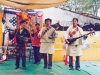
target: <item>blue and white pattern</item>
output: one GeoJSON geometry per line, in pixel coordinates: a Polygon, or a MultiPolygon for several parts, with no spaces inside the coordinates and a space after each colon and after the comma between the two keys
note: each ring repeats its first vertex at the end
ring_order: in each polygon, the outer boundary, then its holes
{"type": "Polygon", "coordinates": [[[11,17],[13,18],[9,20],[10,24],[11,22],[13,26],[16,26],[17,24],[17,18],[15,17],[11,17]]]}
{"type": "Polygon", "coordinates": [[[17,24],[17,18],[16,14],[10,14],[6,13],[6,26],[13,30],[16,28],[17,24]]]}
{"type": "MultiPolygon", "coordinates": [[[[6,26],[12,30],[14,30],[16,28],[17,24],[17,17],[16,12],[23,12],[21,10],[10,8],[6,8],[4,11],[5,16],[6,26]]],[[[39,11],[27,11],[27,13],[31,16],[35,16],[35,14],[38,14],[38,16],[42,16],[43,14],[43,12],[39,11]]],[[[37,18],[37,21],[35,18],[34,20],[36,24],[36,20],[38,24],[40,22],[40,18],[37,18]]]]}

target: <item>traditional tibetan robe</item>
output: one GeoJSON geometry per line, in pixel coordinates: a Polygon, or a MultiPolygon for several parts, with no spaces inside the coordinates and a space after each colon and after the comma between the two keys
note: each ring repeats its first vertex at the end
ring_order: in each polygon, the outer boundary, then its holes
{"type": "Polygon", "coordinates": [[[52,27],[50,29],[42,36],[43,35],[42,34],[47,28],[48,27],[43,27],[40,31],[38,35],[40,35],[41,37],[42,35],[41,39],[40,42],[41,42],[40,49],[40,53],[42,53],[53,54],[54,53],[54,49],[55,37],[56,39],[58,35],[56,31],[56,34],[52,36],[54,37],[52,39],[48,38],[51,37],[52,34],[55,29],[52,27]]]}
{"type": "MultiPolygon", "coordinates": [[[[81,56],[82,55],[82,47],[81,48],[82,40],[83,40],[83,38],[78,39],[73,44],[70,45],[69,44],[67,49],[67,53],[69,56],[81,56]]],[[[72,37],[72,38],[74,38],[81,36],[84,34],[83,30],[82,30],[83,29],[77,26],[75,29],[73,26],[69,27],[66,34],[66,39],[68,39],[72,37]],[[73,32],[76,31],[76,33],[75,34],[72,34],[73,32]],[[72,36],[69,35],[72,34],[72,36]],[[77,28],[77,29],[76,28],[77,28]],[[78,29],[78,30],[77,29],[78,29]]]]}
{"type": "Polygon", "coordinates": [[[26,56],[25,53],[25,43],[26,43],[24,38],[30,38],[30,36],[29,31],[25,28],[22,30],[18,30],[17,34],[15,30],[15,33],[11,34],[9,34],[9,38],[12,39],[15,37],[16,34],[16,41],[17,45],[15,49],[15,55],[18,56],[26,56]]]}

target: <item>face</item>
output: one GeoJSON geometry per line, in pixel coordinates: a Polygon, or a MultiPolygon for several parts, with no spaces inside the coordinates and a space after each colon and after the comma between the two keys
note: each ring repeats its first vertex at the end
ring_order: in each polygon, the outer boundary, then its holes
{"type": "Polygon", "coordinates": [[[36,28],[39,29],[40,27],[40,25],[36,25],[36,28]]]}
{"type": "Polygon", "coordinates": [[[73,21],[73,25],[75,28],[78,24],[78,22],[75,18],[73,21]]]}
{"type": "Polygon", "coordinates": [[[21,24],[21,28],[25,28],[26,24],[26,22],[25,22],[21,24]]]}
{"type": "Polygon", "coordinates": [[[58,27],[55,29],[58,30],[60,28],[58,27]]]}
{"type": "Polygon", "coordinates": [[[45,22],[46,26],[50,26],[51,24],[52,23],[48,20],[45,22]]]}

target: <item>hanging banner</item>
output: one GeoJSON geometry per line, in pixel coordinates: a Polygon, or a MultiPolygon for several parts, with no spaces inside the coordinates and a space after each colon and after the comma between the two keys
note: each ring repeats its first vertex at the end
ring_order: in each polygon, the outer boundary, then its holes
{"type": "MultiPolygon", "coordinates": [[[[21,17],[22,18],[27,18],[27,15],[30,16],[32,21],[33,21],[32,23],[34,26],[37,21],[39,23],[42,24],[41,21],[42,23],[41,19],[42,21],[43,12],[39,11],[31,11],[33,10],[29,11],[22,11],[18,9],[8,8],[7,7],[4,11],[6,24],[6,29],[9,28],[13,30],[16,28],[18,19],[17,16],[21,17]],[[36,15],[37,15],[37,16],[36,17],[36,15]],[[33,17],[34,17],[34,18],[33,19],[33,17]]],[[[30,19],[29,17],[28,19],[30,19]]]]}
{"type": "Polygon", "coordinates": [[[15,30],[16,28],[19,24],[20,20],[25,19],[23,20],[27,20],[27,25],[24,27],[27,28],[30,32],[30,27],[33,27],[31,28],[35,29],[35,25],[37,22],[40,23],[41,27],[42,25],[42,21],[43,13],[40,11],[32,11],[34,10],[26,11],[28,10],[23,11],[18,9],[8,8],[4,9],[5,25],[4,23],[5,28],[4,29],[6,33],[5,35],[4,44],[6,43],[6,40],[8,36],[8,32],[12,30],[15,30]],[[36,17],[36,15],[37,15],[37,16],[36,17]],[[31,26],[30,25],[31,23],[31,26]]]}

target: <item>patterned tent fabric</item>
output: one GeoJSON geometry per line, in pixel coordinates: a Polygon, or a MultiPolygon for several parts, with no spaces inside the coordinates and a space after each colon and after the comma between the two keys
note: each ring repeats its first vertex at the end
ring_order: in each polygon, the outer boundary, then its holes
{"type": "MultiPolygon", "coordinates": [[[[17,16],[18,15],[20,15],[20,17],[23,12],[21,10],[9,8],[6,8],[4,11],[5,17],[4,15],[5,19],[6,23],[5,21],[6,25],[6,29],[7,27],[13,30],[15,29],[17,25],[17,19],[18,21],[17,16]]],[[[43,14],[43,12],[39,11],[25,11],[28,15],[32,17],[32,21],[35,22],[31,24],[34,24],[39,21],[40,24],[41,22],[40,23],[40,18],[42,18],[43,14]],[[38,18],[38,16],[39,16],[39,17],[38,18]],[[35,17],[35,18],[34,19],[34,17],[35,17]]]]}
{"type": "MultiPolygon", "coordinates": [[[[8,42],[6,41],[8,36],[8,32],[11,31],[15,30],[16,28],[17,25],[18,27],[18,22],[22,19],[18,17],[21,16],[22,18],[22,15],[20,15],[24,12],[23,11],[19,9],[7,8],[5,8],[4,11],[4,18],[5,22],[4,27],[4,32],[6,33],[5,36],[4,38],[3,36],[4,40],[4,45],[8,42]]],[[[43,12],[41,11],[35,11],[29,10],[31,11],[24,10],[25,14],[26,12],[30,17],[31,15],[31,19],[30,20],[32,21],[30,21],[32,24],[31,28],[32,26],[32,29],[35,29],[35,23],[40,23],[41,27],[42,25],[42,20],[43,12]]],[[[30,26],[28,22],[27,21],[27,25],[25,26],[30,32],[30,26]]],[[[2,23],[2,22],[1,21],[1,23],[2,23]]],[[[0,26],[0,28],[1,28],[1,27],[0,26]]],[[[1,36],[1,33],[0,35],[1,36]]],[[[1,40],[1,38],[0,39],[1,40]]],[[[0,42],[1,42],[1,41],[0,41],[0,42]]]]}
{"type": "Polygon", "coordinates": [[[39,9],[51,7],[59,5],[65,2],[66,1],[68,0],[0,0],[0,4],[1,4],[12,7],[22,9],[39,9]]]}

